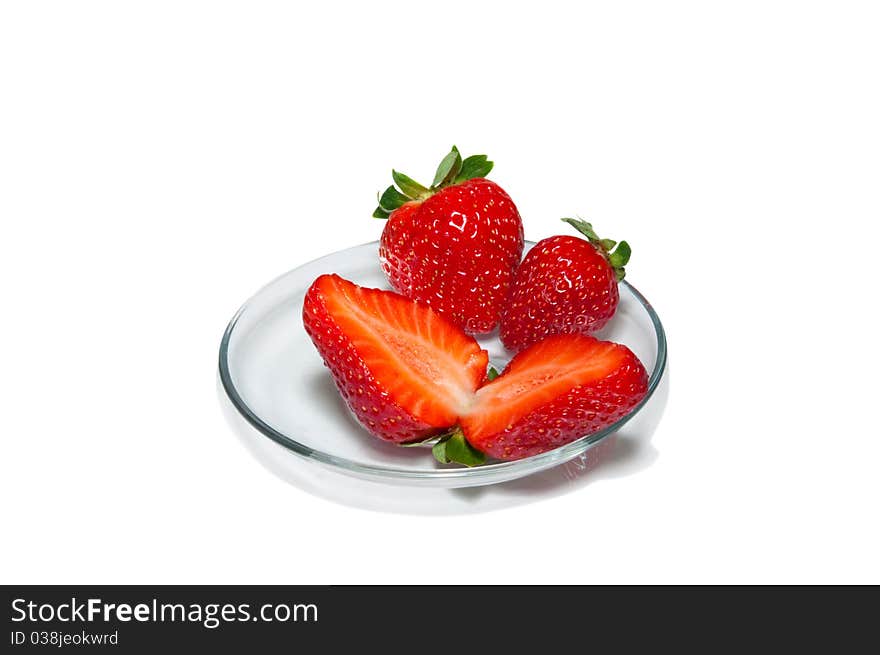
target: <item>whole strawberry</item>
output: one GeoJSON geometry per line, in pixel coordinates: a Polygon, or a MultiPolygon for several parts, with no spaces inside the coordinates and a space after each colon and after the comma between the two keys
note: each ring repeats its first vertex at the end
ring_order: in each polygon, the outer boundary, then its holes
{"type": "Polygon", "coordinates": [[[485,178],[494,165],[483,154],[463,159],[454,145],[452,150],[441,162],[431,187],[426,187],[396,171],[391,171],[396,186],[390,186],[381,196],[373,217],[389,219],[382,233],[379,252],[380,263],[391,286],[401,294],[429,305],[472,334],[490,332],[497,326],[516,266],[521,257],[524,243],[522,222],[514,202],[501,187],[485,178]]]}
{"type": "Polygon", "coordinates": [[[530,250],[516,271],[510,294],[501,316],[500,337],[505,347],[513,351],[518,351],[551,335],[560,334],[590,334],[603,328],[614,314],[619,301],[618,282],[623,279],[631,251],[626,241],[617,242],[597,237],[590,223],[579,219],[565,218],[563,220],[577,229],[586,239],[565,235],[554,236],[540,241],[530,250]]]}

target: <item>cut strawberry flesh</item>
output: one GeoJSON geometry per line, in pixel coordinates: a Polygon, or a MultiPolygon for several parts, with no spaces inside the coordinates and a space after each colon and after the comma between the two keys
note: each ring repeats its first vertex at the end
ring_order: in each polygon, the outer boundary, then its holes
{"type": "Polygon", "coordinates": [[[612,423],[625,414],[644,397],[647,387],[647,376],[644,368],[632,352],[624,346],[581,335],[557,335],[546,339],[519,353],[500,376],[477,391],[472,406],[461,419],[461,426],[469,442],[479,450],[501,459],[517,459],[553,449],[612,423]]]}
{"type": "Polygon", "coordinates": [[[339,391],[360,423],[376,437],[398,443],[417,441],[446,431],[458,423],[469,445],[490,456],[509,461],[551,450],[614,423],[643,399],[647,391],[647,372],[633,353],[624,346],[581,335],[555,335],[518,353],[498,378],[484,385],[488,356],[475,340],[433,309],[392,292],[363,288],[334,275],[319,276],[307,293],[303,308],[304,325],[332,374],[339,391]]]}
{"type": "Polygon", "coordinates": [[[317,279],[307,294],[304,310],[306,328],[331,371],[340,390],[359,420],[377,436],[398,442],[423,436],[424,428],[447,428],[455,424],[458,416],[471,405],[474,392],[485,375],[488,356],[474,340],[430,308],[391,292],[360,287],[335,275],[324,275],[317,279]],[[415,430],[410,438],[398,428],[392,436],[383,433],[380,418],[392,415],[398,411],[403,423],[412,422],[415,430]]]}

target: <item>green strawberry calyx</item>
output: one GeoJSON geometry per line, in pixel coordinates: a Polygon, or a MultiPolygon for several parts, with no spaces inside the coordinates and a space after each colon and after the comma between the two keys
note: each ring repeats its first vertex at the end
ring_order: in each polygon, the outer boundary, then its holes
{"type": "Polygon", "coordinates": [[[445,464],[456,463],[471,467],[483,464],[486,460],[486,455],[469,444],[460,427],[457,426],[449,431],[438,436],[434,436],[422,441],[400,444],[404,447],[431,447],[433,455],[438,462],[445,464]]]}
{"type": "Polygon", "coordinates": [[[426,187],[404,174],[392,169],[393,184],[378,196],[378,206],[373,213],[374,218],[388,219],[391,213],[406,203],[413,201],[423,201],[442,189],[472,179],[484,177],[492,170],[494,163],[488,160],[487,155],[473,155],[463,159],[455,145],[440,163],[431,186],[426,187]]]}
{"type": "Polygon", "coordinates": [[[625,267],[631,256],[631,248],[626,241],[617,242],[610,239],[601,239],[595,232],[590,222],[577,218],[562,218],[561,220],[571,225],[581,233],[608,261],[615,273],[618,282],[624,279],[626,273],[625,267]]]}
{"type": "Polygon", "coordinates": [[[444,464],[456,463],[471,467],[485,463],[486,455],[472,446],[466,439],[460,427],[457,427],[442,437],[432,448],[432,453],[437,461],[444,464]]]}

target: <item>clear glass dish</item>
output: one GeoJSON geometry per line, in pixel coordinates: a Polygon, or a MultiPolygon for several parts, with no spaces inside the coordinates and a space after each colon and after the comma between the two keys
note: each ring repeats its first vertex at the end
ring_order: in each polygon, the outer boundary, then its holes
{"type": "MultiPolygon", "coordinates": [[[[336,273],[359,284],[379,288],[389,288],[378,263],[378,241],[335,252],[298,267],[271,282],[249,299],[232,318],[222,338],[219,356],[220,382],[233,405],[256,430],[296,454],[341,473],[384,483],[452,488],[493,484],[518,478],[567,462],[595,446],[631,419],[652,396],[665,370],[666,342],[662,324],[648,301],[625,280],[620,285],[620,302],[616,315],[598,337],[626,344],[642,361],[650,373],[648,395],[631,413],[607,428],[552,451],[518,461],[495,463],[472,468],[438,464],[426,448],[402,448],[372,437],[359,426],[336,391],[330,375],[302,326],[301,312],[304,294],[317,276],[324,273],[336,273]]],[[[479,338],[493,365],[500,371],[511,357],[495,334],[479,338]]],[[[526,251],[535,244],[526,242],[526,251]]]]}

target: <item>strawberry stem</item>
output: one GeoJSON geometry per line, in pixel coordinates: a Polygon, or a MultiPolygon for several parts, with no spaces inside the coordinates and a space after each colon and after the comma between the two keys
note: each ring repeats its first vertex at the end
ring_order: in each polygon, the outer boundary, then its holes
{"type": "Polygon", "coordinates": [[[474,155],[464,159],[461,169],[454,181],[455,184],[472,179],[486,177],[494,166],[494,162],[488,160],[487,155],[474,155]]]}
{"type": "Polygon", "coordinates": [[[432,189],[438,189],[449,185],[456,177],[461,170],[463,161],[457,147],[453,145],[451,151],[444,158],[439,165],[432,184],[432,189]]]}
{"type": "Polygon", "coordinates": [[[458,463],[470,467],[482,464],[486,461],[486,456],[468,443],[460,427],[456,427],[433,446],[432,452],[436,460],[443,464],[458,463]]]}
{"type": "Polygon", "coordinates": [[[562,218],[561,220],[569,224],[579,231],[608,261],[614,272],[618,282],[624,279],[626,273],[625,267],[631,256],[631,248],[626,241],[617,242],[610,239],[602,239],[597,235],[589,222],[575,218],[562,218]]]}
{"type": "Polygon", "coordinates": [[[396,186],[391,186],[378,196],[378,206],[372,214],[374,218],[387,219],[397,209],[407,202],[425,200],[440,190],[472,179],[485,177],[492,169],[494,164],[484,155],[474,155],[463,159],[456,146],[452,146],[451,150],[443,159],[438,167],[431,187],[426,187],[399,171],[392,170],[392,178],[396,186]]]}
{"type": "Polygon", "coordinates": [[[392,169],[392,177],[395,183],[404,195],[412,199],[421,199],[429,197],[431,194],[430,190],[404,174],[392,169]]]}

